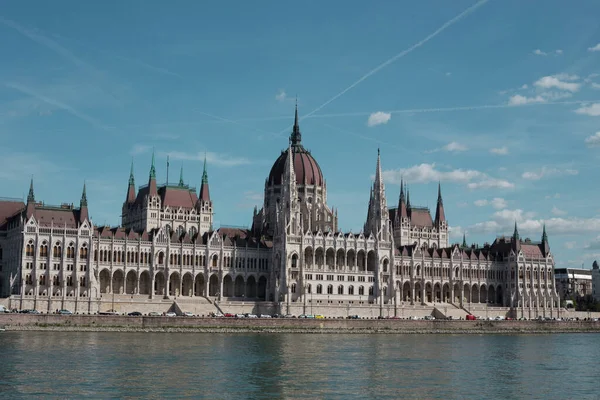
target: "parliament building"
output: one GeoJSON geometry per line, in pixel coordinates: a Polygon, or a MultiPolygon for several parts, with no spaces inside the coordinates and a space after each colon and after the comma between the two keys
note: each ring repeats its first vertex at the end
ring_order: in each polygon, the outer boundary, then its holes
{"type": "Polygon", "coordinates": [[[90,220],[85,184],[78,207],[68,203],[54,207],[38,200],[32,179],[26,201],[0,198],[0,297],[9,298],[11,309],[35,308],[45,313],[65,308],[78,313],[94,313],[104,310],[166,310],[175,302],[182,308],[201,310],[194,305],[274,310],[281,313],[308,313],[314,309],[326,315],[330,309],[332,315],[366,313],[372,316],[408,316],[413,311],[438,309],[443,315],[459,315],[483,308],[530,318],[556,315],[559,299],[554,282],[554,262],[544,227],[539,243],[521,238],[516,225],[512,236],[496,238],[493,243],[483,245],[451,244],[440,185],[433,217],[429,209],[412,205],[408,190],[402,184],[396,205],[388,205],[379,151],[375,163],[375,178],[372,185],[364,228],[359,232],[341,232],[338,228],[338,212],[327,204],[327,185],[323,172],[313,155],[304,147],[296,108],[295,120],[287,148],[276,159],[265,182],[263,205],[254,209],[251,228],[213,228],[213,205],[205,161],[199,191],[185,183],[182,175],[177,184],[158,185],[153,154],[146,185],[136,186],[132,167],[123,204],[121,225],[117,227],[97,226],[90,220]]]}

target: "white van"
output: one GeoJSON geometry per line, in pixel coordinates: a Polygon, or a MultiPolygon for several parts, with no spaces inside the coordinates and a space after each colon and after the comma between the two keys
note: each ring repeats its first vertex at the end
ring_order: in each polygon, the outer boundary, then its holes
{"type": "Polygon", "coordinates": [[[8,313],[10,312],[5,306],[1,305],[0,306],[0,313],[8,313]]]}

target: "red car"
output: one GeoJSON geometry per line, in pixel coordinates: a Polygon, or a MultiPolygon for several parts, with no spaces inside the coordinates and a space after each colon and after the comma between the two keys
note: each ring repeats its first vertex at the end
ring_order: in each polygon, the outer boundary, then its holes
{"type": "Polygon", "coordinates": [[[235,315],[231,313],[228,313],[224,314],[224,317],[229,318],[234,318],[235,316],[235,315]]]}

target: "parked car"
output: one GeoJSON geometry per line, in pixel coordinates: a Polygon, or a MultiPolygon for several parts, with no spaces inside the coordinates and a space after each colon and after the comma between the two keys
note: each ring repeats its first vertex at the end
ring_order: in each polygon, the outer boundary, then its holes
{"type": "Polygon", "coordinates": [[[261,314],[260,313],[259,318],[272,318],[271,315],[265,314],[261,314]]]}
{"type": "Polygon", "coordinates": [[[313,317],[316,319],[324,319],[324,316],[320,314],[317,314],[313,317]]]}
{"type": "Polygon", "coordinates": [[[174,317],[178,315],[174,312],[166,312],[164,315],[168,317],[174,317]]]}
{"type": "Polygon", "coordinates": [[[348,319],[358,319],[361,318],[357,315],[350,315],[349,314],[348,319]]]}
{"type": "Polygon", "coordinates": [[[156,317],[157,316],[161,316],[161,314],[157,312],[152,312],[148,313],[148,316],[156,317]]]}
{"type": "Polygon", "coordinates": [[[224,317],[229,318],[231,318],[235,317],[235,314],[231,313],[226,313],[225,312],[224,317]]]}
{"type": "Polygon", "coordinates": [[[73,314],[70,310],[64,309],[62,309],[58,311],[58,314],[61,315],[71,315],[73,314]]]}
{"type": "Polygon", "coordinates": [[[258,318],[258,316],[254,314],[246,314],[246,318],[258,318]]]}
{"type": "Polygon", "coordinates": [[[99,315],[119,315],[119,314],[116,310],[112,309],[104,312],[99,312],[99,315]]]}
{"type": "Polygon", "coordinates": [[[247,317],[243,314],[237,314],[236,313],[235,318],[245,318],[247,317]]]}
{"type": "Polygon", "coordinates": [[[128,316],[142,316],[142,313],[138,311],[135,311],[128,313],[128,316]]]}
{"type": "Polygon", "coordinates": [[[195,317],[195,314],[191,312],[183,312],[182,316],[183,315],[185,317],[195,317]]]}

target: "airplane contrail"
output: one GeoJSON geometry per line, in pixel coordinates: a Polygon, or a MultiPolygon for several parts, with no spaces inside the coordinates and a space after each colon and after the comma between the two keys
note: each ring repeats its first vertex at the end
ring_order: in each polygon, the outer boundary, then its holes
{"type": "MultiPolygon", "coordinates": [[[[489,1],[487,0],[481,0],[445,23],[432,33],[407,49],[397,54],[376,67],[370,71],[346,88],[310,112],[301,117],[301,119],[308,117],[325,107],[368,78],[399,59],[405,56],[426,43],[433,38],[438,35],[451,26],[489,1]]],[[[285,132],[291,128],[289,127],[284,130],[281,133],[285,132]]]]}

